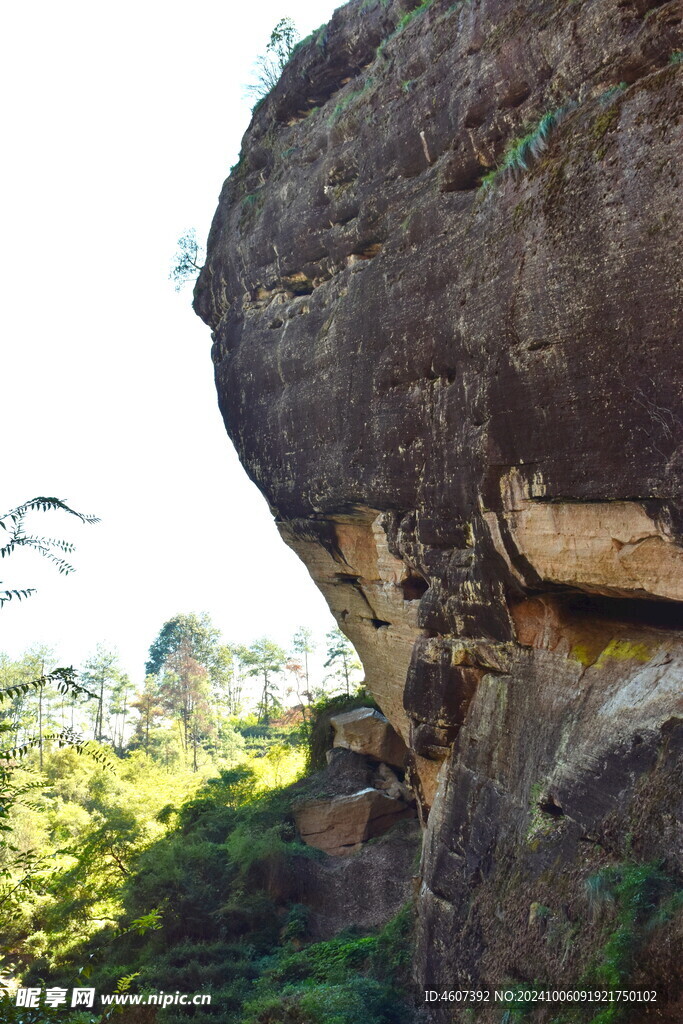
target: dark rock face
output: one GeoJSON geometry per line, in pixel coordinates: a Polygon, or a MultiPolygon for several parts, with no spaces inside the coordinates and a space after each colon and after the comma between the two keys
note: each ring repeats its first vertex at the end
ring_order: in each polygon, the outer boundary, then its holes
{"type": "Polygon", "coordinates": [[[366,929],[382,928],[413,896],[415,863],[420,847],[420,827],[415,819],[400,822],[388,833],[365,844],[350,857],[328,857],[320,861],[301,859],[297,866],[299,900],[311,908],[312,914],[310,925],[312,937],[326,939],[338,934],[351,926],[366,929]]]}
{"type": "MultiPolygon", "coordinates": [[[[573,984],[604,945],[606,929],[587,904],[585,880],[612,863],[659,860],[674,878],[680,873],[681,829],[675,782],[682,654],[683,544],[681,373],[681,4],[638,0],[542,0],[531,5],[512,0],[433,1],[401,24],[412,3],[350,3],[298,53],[253,119],[240,160],[222,191],[194,301],[211,330],[220,409],[244,465],[276,511],[283,538],[301,555],[360,654],[379,705],[410,746],[410,770],[426,828],[419,910],[418,982],[437,989],[501,984],[507,980],[573,984]],[[482,177],[505,161],[511,166],[481,187],[482,177]]],[[[650,938],[638,949],[640,980],[666,978],[666,1001],[675,1017],[677,978],[671,940],[650,938]]],[[[452,1006],[430,1009],[433,1021],[456,1020],[452,1006]]]]}

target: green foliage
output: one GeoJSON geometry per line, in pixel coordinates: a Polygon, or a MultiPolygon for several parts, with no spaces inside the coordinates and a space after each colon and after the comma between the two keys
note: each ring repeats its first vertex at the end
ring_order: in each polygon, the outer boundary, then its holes
{"type": "MultiPolygon", "coordinates": [[[[116,654],[100,647],[79,676],[73,669],[51,668],[51,652],[36,648],[17,663],[0,654],[0,732],[10,744],[5,756],[23,755],[22,765],[0,769],[0,909],[3,949],[12,951],[12,965],[0,953],[0,964],[24,985],[69,985],[80,976],[102,992],[159,990],[212,991],[212,1007],[162,1009],[155,1019],[161,1024],[184,1021],[244,1024],[247,1020],[290,1019],[338,1024],[362,1019],[373,1024],[393,1024],[408,1019],[386,980],[397,971],[405,975],[405,927],[396,923],[379,935],[348,934],[328,943],[310,943],[310,908],[293,900],[302,859],[323,856],[297,840],[291,800],[307,791],[305,782],[284,790],[280,784],[299,777],[303,762],[302,729],[268,724],[278,704],[277,680],[285,669],[310,700],[309,657],[315,646],[309,629],[298,630],[290,658],[265,636],[247,648],[223,644],[207,618],[181,614],[165,623],[153,643],[143,692],[130,701],[131,684],[118,668],[116,654]],[[259,715],[240,721],[226,715],[238,709],[242,683],[252,675],[262,682],[259,715]],[[96,704],[89,727],[100,742],[79,740],[73,728],[58,729],[70,717],[73,725],[84,698],[96,704]],[[192,772],[182,756],[190,744],[204,753],[192,772]],[[133,737],[126,725],[131,707],[140,716],[133,737]],[[279,977],[293,977],[281,993],[279,977]]],[[[34,1024],[55,1018],[72,1024],[93,1024],[88,1013],[15,1008],[4,998],[0,1015],[17,1024],[34,1024]]],[[[327,652],[333,667],[348,666],[348,642],[340,636],[327,652]]],[[[5,516],[8,526],[34,508],[55,507],[56,499],[37,499],[5,516]]],[[[32,544],[13,527],[12,549],[32,544]]]]}
{"type": "Polygon", "coordinates": [[[370,962],[373,973],[379,980],[390,978],[399,992],[408,990],[411,974],[414,937],[414,920],[413,907],[407,903],[398,914],[384,926],[377,936],[375,947],[371,955],[370,962]]]}
{"type": "Polygon", "coordinates": [[[570,105],[545,113],[536,126],[523,137],[512,142],[508,146],[499,165],[482,178],[481,187],[487,189],[507,174],[518,176],[523,172],[528,170],[531,164],[547,146],[549,136],[570,110],[570,105]]]}
{"type": "Polygon", "coordinates": [[[311,912],[309,907],[303,904],[293,904],[289,909],[280,937],[286,941],[299,940],[305,939],[309,933],[311,912]]]}
{"type": "Polygon", "coordinates": [[[328,678],[335,678],[344,685],[346,697],[351,697],[352,683],[353,679],[357,677],[362,667],[354,647],[345,635],[338,628],[331,631],[326,635],[327,647],[327,655],[325,663],[325,668],[333,668],[328,678]]]}
{"type": "Polygon", "coordinates": [[[435,0],[423,0],[417,7],[403,15],[403,16],[397,24],[395,31],[395,33],[401,32],[414,20],[422,15],[431,7],[435,0]]]}
{"type": "Polygon", "coordinates": [[[95,709],[93,731],[93,737],[97,742],[101,742],[104,728],[105,702],[105,696],[109,701],[114,689],[123,687],[125,678],[118,663],[118,654],[114,651],[107,650],[102,644],[98,644],[95,654],[84,664],[82,675],[84,680],[94,693],[95,699],[95,709]]]}
{"type": "Polygon", "coordinates": [[[265,53],[257,58],[254,68],[254,80],[246,88],[246,94],[256,98],[254,112],[277,84],[284,69],[294,52],[299,38],[297,29],[291,18],[285,17],[278,22],[272,31],[265,53]]]}
{"type": "Polygon", "coordinates": [[[669,58],[669,65],[678,65],[683,63],[683,50],[677,50],[672,52],[669,58]]]}
{"type": "Polygon", "coordinates": [[[151,681],[137,704],[146,717],[145,732],[145,748],[149,749],[149,729],[154,713],[160,712],[178,724],[183,756],[186,760],[191,756],[194,771],[199,769],[200,751],[205,750],[214,739],[216,730],[216,716],[213,709],[212,697],[216,697],[232,706],[234,694],[231,689],[233,676],[232,653],[230,648],[219,643],[220,634],[206,615],[200,617],[193,615],[177,615],[166,622],[150,648],[150,656],[146,666],[147,673],[158,676],[158,687],[151,681]],[[212,684],[220,693],[211,693],[212,684]]]}
{"type": "Polygon", "coordinates": [[[162,671],[167,660],[170,656],[186,649],[190,656],[202,664],[207,665],[212,661],[220,634],[207,615],[178,614],[164,624],[149,649],[149,659],[145,668],[146,674],[158,675],[162,671]]]}
{"type": "MultiPolygon", "coordinates": [[[[35,963],[34,971],[61,970],[60,965],[85,962],[90,952],[130,928],[138,933],[154,926],[154,903],[142,907],[126,922],[121,920],[121,893],[141,852],[165,831],[155,817],[163,805],[192,789],[192,775],[160,771],[141,751],[116,762],[116,772],[89,758],[80,758],[73,747],[46,753],[44,772],[38,772],[35,753],[14,774],[14,784],[19,795],[10,811],[10,842],[17,852],[10,858],[0,850],[0,863],[8,874],[7,887],[16,891],[15,914],[3,915],[3,946],[13,948],[20,962],[35,963]],[[30,786],[34,791],[28,804],[21,793],[30,786]],[[78,960],[75,952],[83,947],[83,959],[78,960]],[[98,931],[101,938],[90,948],[98,931]]],[[[113,760],[107,750],[89,743],[91,750],[100,752],[110,766],[113,760]]]]}
{"type": "Polygon", "coordinates": [[[357,103],[363,96],[369,92],[373,85],[374,81],[372,77],[367,77],[361,85],[345,94],[334,106],[331,113],[331,120],[335,121],[349,108],[357,103]]]}
{"type": "MultiPolygon", "coordinates": [[[[627,986],[641,948],[649,934],[656,928],[664,924],[683,908],[683,888],[655,863],[628,863],[606,868],[586,881],[586,886],[590,903],[595,909],[606,903],[612,904],[615,911],[615,926],[601,950],[591,971],[591,981],[615,989],[627,986]]],[[[605,1021],[619,1018],[604,1016],[605,1021]]]]}
{"type": "Polygon", "coordinates": [[[303,39],[297,42],[291,50],[291,57],[310,43],[314,42],[319,49],[325,52],[327,41],[327,23],[323,23],[319,28],[311,33],[303,39]]]}
{"type": "Polygon", "coordinates": [[[389,35],[380,43],[377,49],[377,57],[383,56],[387,43],[399,34],[404,31],[407,26],[417,18],[424,14],[433,4],[435,0],[423,0],[420,4],[403,15],[389,35]]]}
{"type": "Polygon", "coordinates": [[[305,786],[262,793],[256,768],[245,764],[224,770],[199,784],[192,773],[167,772],[140,749],[119,759],[115,776],[77,758],[72,750],[55,751],[47,758],[45,775],[36,779],[41,797],[27,824],[47,839],[46,851],[52,862],[41,877],[41,893],[12,925],[11,941],[24,965],[23,983],[65,984],[80,966],[87,963],[92,985],[104,993],[119,990],[211,991],[214,1005],[197,1009],[167,1008],[158,1014],[158,1024],[186,1021],[225,1024],[296,1019],[341,1024],[362,1020],[374,1024],[397,1024],[410,1018],[396,993],[409,974],[411,915],[407,909],[378,934],[347,933],[327,942],[309,943],[310,910],[290,897],[302,857],[316,858],[322,855],[297,841],[291,806],[294,797],[305,792],[305,786]]]}
{"type": "MultiPolygon", "coordinates": [[[[0,515],[0,528],[4,542],[0,549],[0,558],[7,558],[22,548],[30,548],[54,564],[60,573],[68,574],[74,571],[73,566],[55,552],[72,553],[75,547],[72,543],[59,539],[42,537],[27,533],[25,527],[27,515],[35,511],[44,512],[58,510],[74,516],[82,522],[92,524],[100,521],[92,515],[85,515],[74,510],[62,500],[55,497],[38,496],[0,515]]],[[[0,608],[12,599],[23,599],[34,593],[34,588],[15,588],[0,590],[0,608]]]]}
{"type": "Polygon", "coordinates": [[[187,282],[194,281],[203,266],[205,254],[197,239],[195,228],[190,228],[182,234],[178,240],[176,251],[168,278],[174,283],[175,290],[180,291],[187,282]]]}
{"type": "Polygon", "coordinates": [[[245,1024],[265,1024],[297,1021],[303,1024],[355,1024],[359,1020],[373,1024],[398,1024],[412,1020],[412,1013],[400,997],[408,980],[412,946],[412,912],[407,906],[377,934],[362,935],[349,931],[329,940],[312,944],[298,950],[282,947],[262,962],[261,975],[255,987],[258,995],[245,1006],[245,1024]]]}
{"type": "Polygon", "coordinates": [[[36,679],[8,686],[0,689],[0,703],[13,698],[24,696],[32,691],[36,691],[45,686],[53,686],[56,691],[63,695],[71,693],[93,697],[97,696],[92,692],[76,682],[77,674],[73,667],[60,667],[43,674],[36,679]]]}
{"type": "Polygon", "coordinates": [[[284,668],[287,659],[284,650],[266,637],[261,637],[247,648],[242,648],[240,654],[241,660],[246,667],[247,675],[260,677],[262,684],[261,697],[258,708],[259,722],[268,723],[273,712],[280,708],[277,680],[284,668]]]}

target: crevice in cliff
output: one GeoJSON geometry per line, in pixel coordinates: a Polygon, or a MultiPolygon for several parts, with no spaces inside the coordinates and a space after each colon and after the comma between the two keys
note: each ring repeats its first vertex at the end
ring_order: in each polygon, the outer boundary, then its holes
{"type": "Polygon", "coordinates": [[[541,812],[554,818],[564,817],[565,812],[561,806],[557,803],[552,795],[548,795],[548,796],[540,800],[537,805],[541,812]]]}
{"type": "Polygon", "coordinates": [[[429,588],[429,585],[422,575],[411,571],[400,584],[403,594],[404,601],[416,601],[422,598],[429,588]]]}
{"type": "Polygon", "coordinates": [[[334,581],[339,583],[357,586],[360,582],[360,577],[357,575],[342,573],[335,573],[334,581]]]}
{"type": "Polygon", "coordinates": [[[361,260],[373,260],[381,251],[383,246],[383,242],[373,242],[362,249],[352,252],[347,258],[347,264],[361,260]]]}
{"type": "Polygon", "coordinates": [[[603,619],[670,631],[683,631],[683,602],[632,598],[624,598],[573,594],[566,597],[559,597],[568,612],[586,619],[603,619]]]}

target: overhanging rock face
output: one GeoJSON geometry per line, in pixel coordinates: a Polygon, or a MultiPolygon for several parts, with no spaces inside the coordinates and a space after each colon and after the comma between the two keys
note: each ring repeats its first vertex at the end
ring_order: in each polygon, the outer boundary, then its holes
{"type": "MultiPolygon", "coordinates": [[[[682,567],[681,264],[681,4],[592,0],[582,3],[436,0],[399,25],[412,3],[348,3],[294,59],[252,120],[238,165],[223,190],[195,295],[196,310],[213,329],[213,356],[220,407],[243,464],[275,510],[283,538],[300,554],[362,658],[369,684],[382,710],[409,745],[410,770],[427,828],[420,905],[419,983],[452,988],[527,977],[530,962],[547,981],[573,983],[596,953],[600,928],[590,928],[583,880],[609,863],[659,858],[675,876],[680,839],[679,806],[672,780],[679,747],[682,567]],[[528,924],[531,904],[548,906],[554,939],[541,941],[528,924]],[[562,897],[545,878],[551,864],[569,879],[562,897]],[[512,169],[480,181],[507,160],[512,169]]],[[[671,995],[678,969],[653,939],[640,958],[645,978],[663,971],[671,995]]],[[[451,1020],[449,1008],[435,1007],[433,1020],[451,1020]]]]}

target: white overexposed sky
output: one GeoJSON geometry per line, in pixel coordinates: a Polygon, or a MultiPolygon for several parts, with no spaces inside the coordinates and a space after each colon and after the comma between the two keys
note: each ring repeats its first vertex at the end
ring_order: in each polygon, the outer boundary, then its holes
{"type": "Polygon", "coordinates": [[[124,0],[108,5],[82,0],[5,4],[0,59],[4,113],[1,189],[0,411],[2,419],[1,512],[37,494],[55,495],[102,520],[98,526],[71,525],[59,512],[33,517],[34,532],[74,539],[76,573],[65,578],[29,552],[0,564],[5,586],[38,586],[36,597],[5,606],[0,614],[0,649],[16,657],[34,641],[54,645],[61,664],[80,664],[100,641],[119,647],[124,668],[139,682],[148,647],[164,621],[178,612],[207,611],[229,640],[248,643],[265,632],[284,645],[300,623],[321,635],[335,624],[303,566],[280,540],[264,499],[247,479],[228,440],[216,405],[208,330],[191,311],[191,288],[176,294],[168,277],[177,238],[191,225],[205,239],[222,183],[236,157],[251,114],[243,91],[278,19],[289,14],[303,37],[330,17],[338,3],[310,0],[257,0],[241,5],[215,0],[193,2],[124,0]]]}

